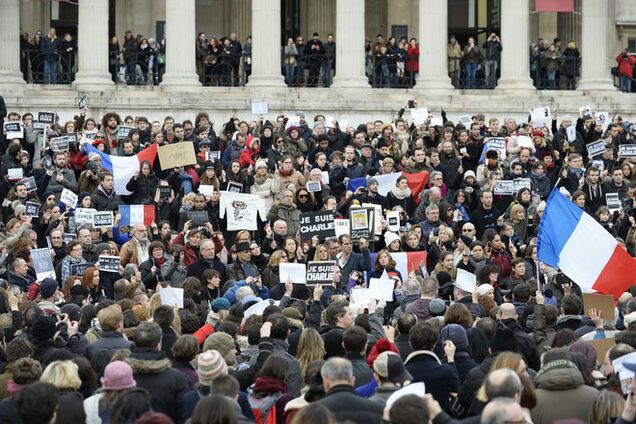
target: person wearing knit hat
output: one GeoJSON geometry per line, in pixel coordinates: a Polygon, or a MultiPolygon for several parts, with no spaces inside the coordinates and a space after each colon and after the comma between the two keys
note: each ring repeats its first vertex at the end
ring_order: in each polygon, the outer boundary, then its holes
{"type": "Polygon", "coordinates": [[[20,219],[20,215],[26,212],[26,206],[21,203],[19,202],[21,201],[15,200],[12,205],[14,213],[14,216],[19,219],[20,219]]]}
{"type": "Polygon", "coordinates": [[[222,355],[217,350],[208,350],[198,355],[196,368],[197,370],[198,380],[201,385],[210,386],[213,380],[217,377],[228,373],[228,367],[222,355]]]}
{"type": "Polygon", "coordinates": [[[260,159],[256,161],[254,170],[265,167],[267,170],[268,166],[266,160],[260,159]]]}
{"type": "Polygon", "coordinates": [[[236,362],[236,348],[234,339],[229,334],[221,332],[215,332],[206,339],[203,346],[203,351],[214,350],[218,351],[224,359],[226,364],[230,366],[234,365],[236,362]]]}
{"type": "Polygon", "coordinates": [[[40,283],[40,287],[39,289],[42,299],[49,299],[53,297],[58,289],[58,282],[51,278],[46,278],[40,283]]]}
{"type": "Polygon", "coordinates": [[[480,297],[486,296],[489,293],[494,293],[494,288],[491,284],[485,283],[480,285],[476,288],[476,289],[479,294],[480,297]]]}
{"type": "Polygon", "coordinates": [[[448,339],[456,346],[455,364],[459,375],[460,384],[464,384],[463,383],[471,369],[477,367],[478,365],[470,356],[471,351],[466,331],[461,325],[452,323],[445,326],[440,330],[441,338],[441,343],[443,346],[448,339]]]}
{"type": "Polygon", "coordinates": [[[77,207],[79,208],[86,207],[90,207],[92,204],[92,196],[90,192],[86,192],[84,191],[79,193],[78,198],[77,207]],[[87,199],[87,197],[91,198],[91,205],[85,206],[87,205],[83,205],[83,202],[86,197],[87,199]]]}
{"type": "Polygon", "coordinates": [[[393,242],[400,242],[401,240],[399,236],[393,232],[387,231],[384,235],[385,247],[391,251],[395,251],[399,250],[399,244],[397,244],[397,249],[392,249],[391,246],[393,242]]]}
{"type": "Polygon", "coordinates": [[[211,308],[213,312],[218,312],[222,310],[229,310],[231,306],[230,302],[227,298],[223,297],[218,297],[220,298],[214,299],[211,303],[211,308]]]}
{"type": "Polygon", "coordinates": [[[119,391],[136,387],[137,383],[133,377],[133,371],[130,365],[123,361],[113,361],[106,366],[104,370],[104,375],[101,379],[102,389],[105,391],[119,391]]]}
{"type": "Polygon", "coordinates": [[[39,342],[45,342],[51,340],[54,336],[57,330],[55,322],[52,317],[45,316],[41,316],[34,322],[31,328],[31,333],[34,341],[39,342]]]}
{"type": "Polygon", "coordinates": [[[375,178],[372,177],[367,180],[367,188],[368,188],[373,184],[378,185],[378,180],[375,178]]]}

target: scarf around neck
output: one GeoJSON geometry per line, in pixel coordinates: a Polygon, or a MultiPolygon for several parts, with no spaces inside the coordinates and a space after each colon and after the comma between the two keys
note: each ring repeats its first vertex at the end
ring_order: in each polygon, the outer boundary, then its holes
{"type": "Polygon", "coordinates": [[[403,189],[396,186],[391,189],[392,194],[398,199],[402,200],[406,198],[411,196],[412,194],[410,187],[403,189]]]}

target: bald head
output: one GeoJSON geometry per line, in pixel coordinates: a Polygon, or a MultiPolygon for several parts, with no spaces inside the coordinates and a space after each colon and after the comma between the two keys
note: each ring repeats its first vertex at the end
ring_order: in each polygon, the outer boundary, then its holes
{"type": "Polygon", "coordinates": [[[353,375],[353,368],[352,364],[348,359],[336,357],[333,357],[326,361],[321,368],[321,374],[325,388],[328,392],[331,387],[344,384],[353,386],[355,383],[355,379],[353,375]]]}
{"type": "Polygon", "coordinates": [[[519,402],[522,389],[522,383],[517,373],[510,369],[506,368],[502,368],[493,371],[488,374],[484,384],[485,391],[488,399],[503,398],[511,398],[519,402]]]}
{"type": "Polygon", "coordinates": [[[509,398],[496,398],[487,404],[482,413],[481,417],[480,424],[504,424],[514,422],[524,422],[524,417],[522,408],[517,402],[509,398]]]}
{"type": "Polygon", "coordinates": [[[514,305],[510,303],[504,303],[499,307],[498,318],[500,320],[513,319],[517,320],[518,316],[514,305]]]}

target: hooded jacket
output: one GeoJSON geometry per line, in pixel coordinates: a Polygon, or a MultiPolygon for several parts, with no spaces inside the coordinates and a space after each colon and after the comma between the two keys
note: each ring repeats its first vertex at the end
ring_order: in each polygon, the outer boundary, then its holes
{"type": "Polygon", "coordinates": [[[549,424],[562,419],[577,419],[587,423],[589,409],[598,395],[598,390],[584,384],[582,376],[576,365],[569,361],[561,359],[550,362],[543,367],[535,379],[537,400],[537,405],[531,412],[533,423],[538,424],[549,424]]]}

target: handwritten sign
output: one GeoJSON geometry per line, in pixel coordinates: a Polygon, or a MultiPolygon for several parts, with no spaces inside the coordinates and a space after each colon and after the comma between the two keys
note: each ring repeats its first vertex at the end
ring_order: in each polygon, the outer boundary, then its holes
{"type": "Polygon", "coordinates": [[[70,206],[72,208],[76,208],[78,200],[78,195],[76,194],[72,191],[65,188],[64,188],[61,194],[60,198],[60,202],[70,206]]]}
{"type": "Polygon", "coordinates": [[[93,224],[93,214],[97,212],[95,209],[89,208],[77,208],[75,211],[75,220],[76,224],[93,224]]]}
{"type": "Polygon", "coordinates": [[[193,165],[197,163],[194,151],[193,143],[190,141],[185,141],[158,147],[158,155],[162,170],[166,170],[181,166],[193,165]]]}

